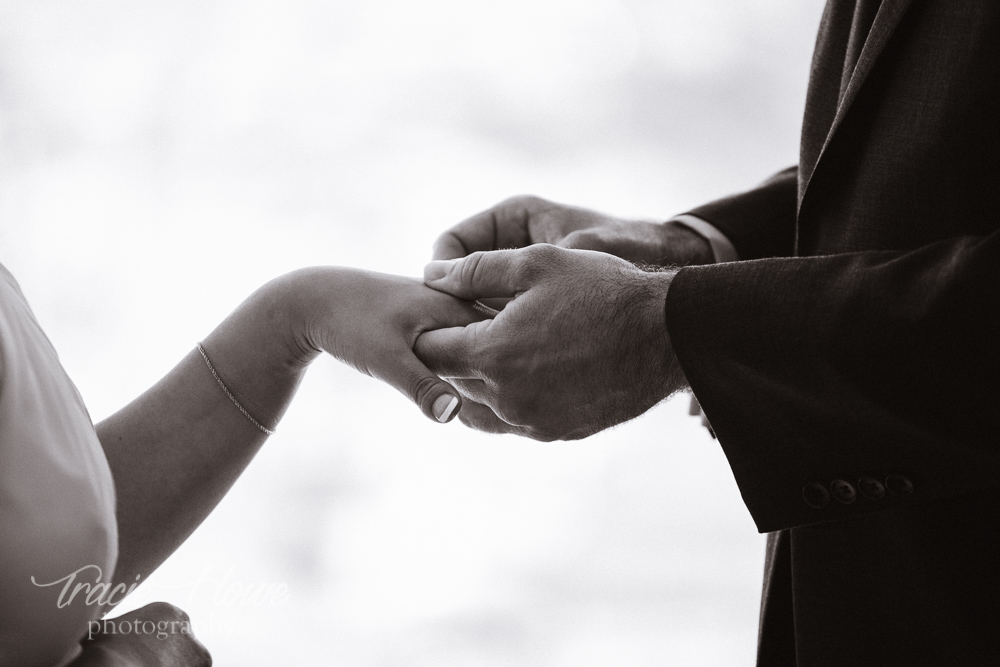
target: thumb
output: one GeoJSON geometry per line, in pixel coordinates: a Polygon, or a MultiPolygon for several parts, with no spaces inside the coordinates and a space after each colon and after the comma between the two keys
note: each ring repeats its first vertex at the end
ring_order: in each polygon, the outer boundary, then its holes
{"type": "Polygon", "coordinates": [[[447,423],[458,414],[462,402],[456,389],[433,373],[411,353],[400,363],[394,364],[391,374],[382,379],[400,391],[418,405],[424,414],[430,418],[442,423],[447,423]]]}
{"type": "Polygon", "coordinates": [[[525,289],[525,269],[531,261],[530,253],[537,245],[525,249],[484,252],[476,252],[462,258],[450,260],[434,261],[426,265],[424,271],[424,282],[429,287],[468,300],[492,297],[510,297],[525,289]]]}

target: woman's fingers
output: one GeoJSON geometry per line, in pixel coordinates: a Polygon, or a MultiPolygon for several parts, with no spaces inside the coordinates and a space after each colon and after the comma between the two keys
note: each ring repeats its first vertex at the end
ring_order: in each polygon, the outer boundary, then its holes
{"type": "Polygon", "coordinates": [[[379,378],[397,389],[418,405],[426,416],[440,423],[447,423],[457,415],[461,407],[461,399],[457,390],[432,372],[415,356],[411,350],[406,350],[396,361],[385,366],[379,378]]]}
{"type": "Polygon", "coordinates": [[[155,602],[141,608],[114,618],[92,621],[82,642],[83,652],[67,667],[197,667],[211,667],[212,659],[207,649],[194,637],[189,617],[183,610],[164,602],[155,602]]]}

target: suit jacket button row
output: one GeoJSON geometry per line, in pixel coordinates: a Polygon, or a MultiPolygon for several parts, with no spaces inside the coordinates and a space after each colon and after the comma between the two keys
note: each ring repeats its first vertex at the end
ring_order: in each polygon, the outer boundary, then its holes
{"type": "Polygon", "coordinates": [[[883,497],[887,488],[893,495],[907,495],[913,492],[913,483],[903,475],[889,475],[886,479],[885,484],[872,477],[863,477],[859,479],[857,489],[847,481],[840,479],[836,479],[831,482],[829,492],[825,486],[818,482],[809,482],[803,487],[802,494],[803,499],[809,506],[819,509],[829,504],[831,496],[842,504],[849,504],[856,500],[859,488],[862,496],[869,499],[878,499],[883,497]]]}

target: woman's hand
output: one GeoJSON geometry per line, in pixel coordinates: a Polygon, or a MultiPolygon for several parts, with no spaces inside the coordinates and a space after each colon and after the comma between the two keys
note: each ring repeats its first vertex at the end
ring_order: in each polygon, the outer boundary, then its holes
{"type": "Polygon", "coordinates": [[[416,402],[428,417],[447,422],[457,413],[460,402],[458,391],[429,371],[411,350],[419,334],[437,328],[464,326],[481,318],[469,303],[426,287],[417,280],[351,269],[324,267],[296,271],[266,283],[238,307],[201,342],[214,371],[210,370],[198,350],[192,350],[167,376],[127,406],[96,426],[115,481],[119,535],[119,555],[113,580],[134,582],[137,576],[147,577],[183,542],[217,504],[268,437],[259,425],[275,429],[311,361],[324,350],[370,375],[391,384],[416,402]]]}
{"type": "Polygon", "coordinates": [[[334,267],[318,267],[297,271],[281,279],[296,297],[303,339],[301,344],[308,348],[325,351],[362,372],[392,385],[420,406],[427,416],[446,423],[459,412],[460,400],[458,391],[427,369],[412,351],[416,340],[424,331],[465,325],[484,319],[471,304],[428,288],[415,279],[360,270],[334,267]]]}
{"type": "Polygon", "coordinates": [[[175,606],[162,602],[156,602],[116,618],[90,622],[87,636],[82,640],[83,652],[67,667],[211,667],[212,659],[206,648],[194,637],[187,614],[175,606]]]}

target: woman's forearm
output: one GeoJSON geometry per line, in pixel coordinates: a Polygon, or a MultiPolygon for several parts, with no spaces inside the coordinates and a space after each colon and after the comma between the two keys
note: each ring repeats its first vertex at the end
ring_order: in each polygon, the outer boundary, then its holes
{"type": "Polygon", "coordinates": [[[417,338],[426,330],[467,325],[484,318],[471,304],[433,290],[412,279],[338,267],[312,267],[273,280],[245,301],[203,341],[204,351],[232,398],[225,392],[196,348],[151,389],[96,427],[113,474],[117,498],[119,554],[113,582],[129,585],[149,575],[194,531],[227,492],[268,436],[256,423],[272,430],[286,409],[309,363],[323,351],[367,374],[393,385],[418,405],[427,417],[441,423],[454,418],[461,406],[456,390],[428,370],[411,350],[417,338]],[[252,422],[234,403],[234,399],[254,418],[252,422]]]}
{"type": "MultiPolygon", "coordinates": [[[[139,575],[143,581],[189,536],[219,502],[268,437],[244,415],[222,389],[199,352],[194,348],[178,365],[148,391],[96,426],[115,481],[119,538],[119,555],[113,579],[117,583],[132,584],[139,575]]],[[[203,341],[204,352],[235,399],[262,425],[273,429],[284,412],[316,350],[298,344],[290,301],[298,297],[286,277],[269,283],[251,296],[203,341]]]]}

